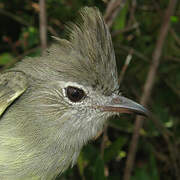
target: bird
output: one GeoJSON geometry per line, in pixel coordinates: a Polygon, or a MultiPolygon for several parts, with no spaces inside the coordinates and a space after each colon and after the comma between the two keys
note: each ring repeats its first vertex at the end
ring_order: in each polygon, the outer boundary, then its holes
{"type": "Polygon", "coordinates": [[[58,37],[54,37],[55,41],[49,48],[38,57],[27,57],[18,63],[13,67],[5,71],[0,73],[0,180],[49,180],[54,179],[68,168],[76,163],[78,156],[83,146],[96,136],[103,128],[107,122],[109,117],[123,113],[135,113],[147,116],[149,111],[141,105],[123,96],[119,91],[118,76],[115,55],[109,30],[98,8],[94,7],[85,7],[80,10],[78,20],[66,26],[68,36],[65,40],[58,37]]]}

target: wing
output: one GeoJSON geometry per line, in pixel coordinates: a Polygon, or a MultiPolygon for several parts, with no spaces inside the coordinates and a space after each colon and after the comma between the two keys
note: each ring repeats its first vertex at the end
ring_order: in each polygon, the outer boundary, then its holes
{"type": "Polygon", "coordinates": [[[0,116],[1,116],[8,106],[16,99],[23,94],[23,92],[27,89],[28,85],[28,82],[26,76],[23,72],[22,72],[11,71],[7,72],[0,74],[0,116]]]}

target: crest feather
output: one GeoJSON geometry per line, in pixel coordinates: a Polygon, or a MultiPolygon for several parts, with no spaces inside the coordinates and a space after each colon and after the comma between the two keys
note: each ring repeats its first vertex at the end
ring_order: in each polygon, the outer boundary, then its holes
{"type": "Polygon", "coordinates": [[[44,80],[56,79],[65,81],[69,81],[78,83],[84,86],[89,86],[98,91],[102,92],[103,94],[110,95],[114,91],[118,89],[118,82],[116,64],[115,56],[110,33],[108,28],[104,21],[103,17],[98,9],[93,7],[85,7],[80,10],[80,15],[79,19],[76,23],[72,23],[66,28],[69,32],[69,39],[54,38],[57,43],[51,46],[40,58],[38,56],[37,61],[32,61],[30,58],[23,63],[18,66],[19,69],[23,69],[26,74],[28,73],[32,76],[36,78],[46,79],[44,80]],[[39,66],[36,64],[39,63],[39,66]]]}
{"type": "Polygon", "coordinates": [[[86,63],[89,67],[93,66],[92,69],[96,74],[97,80],[96,79],[97,84],[101,85],[101,88],[107,88],[108,90],[109,84],[113,83],[112,84],[111,88],[117,88],[118,84],[117,83],[117,74],[115,56],[110,33],[108,28],[104,21],[104,20],[98,8],[94,7],[85,7],[80,10],[80,16],[76,22],[72,23],[67,26],[67,30],[70,32],[69,35],[69,40],[72,44],[73,49],[79,52],[85,59],[83,59],[84,63],[86,63]]]}
{"type": "Polygon", "coordinates": [[[79,13],[80,15],[76,22],[74,23],[69,23],[69,26],[67,26],[67,30],[70,32],[69,35],[69,40],[74,44],[74,48],[78,49],[76,50],[81,50],[85,48],[83,47],[88,47],[87,50],[90,53],[91,50],[95,51],[94,50],[93,48],[100,48],[104,51],[105,55],[106,55],[110,54],[113,49],[111,37],[109,30],[106,24],[105,23],[103,18],[98,8],[94,7],[86,7],[81,9],[79,13]]]}

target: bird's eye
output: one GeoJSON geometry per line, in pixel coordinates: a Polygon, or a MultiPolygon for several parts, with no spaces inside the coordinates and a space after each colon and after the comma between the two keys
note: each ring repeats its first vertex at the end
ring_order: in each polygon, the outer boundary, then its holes
{"type": "Polygon", "coordinates": [[[85,92],[81,89],[75,87],[69,86],[66,88],[66,94],[69,99],[73,102],[78,102],[82,100],[84,98],[85,98],[86,95],[85,92]]]}

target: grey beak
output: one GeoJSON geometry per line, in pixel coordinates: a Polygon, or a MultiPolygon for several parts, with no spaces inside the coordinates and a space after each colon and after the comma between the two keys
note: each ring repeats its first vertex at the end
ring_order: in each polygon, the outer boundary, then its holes
{"type": "Polygon", "coordinates": [[[121,96],[115,96],[117,97],[113,97],[111,103],[107,104],[109,105],[102,106],[99,108],[103,111],[115,112],[124,113],[134,113],[145,116],[149,116],[149,111],[141,105],[125,97],[121,96]]]}

